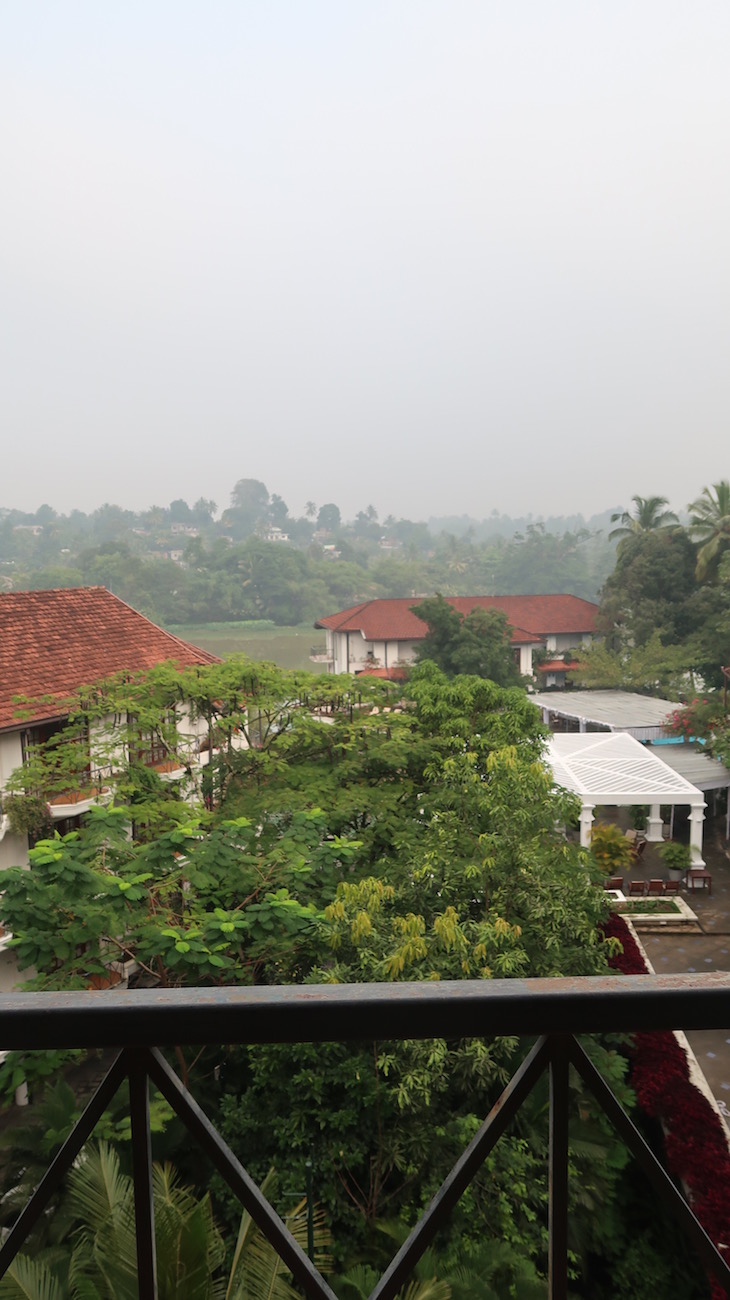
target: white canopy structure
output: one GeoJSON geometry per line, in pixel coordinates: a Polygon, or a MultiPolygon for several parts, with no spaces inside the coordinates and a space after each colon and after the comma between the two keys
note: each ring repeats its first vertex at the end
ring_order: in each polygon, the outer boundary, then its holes
{"type": "Polygon", "coordinates": [[[580,841],[585,848],[589,845],[596,805],[619,805],[650,804],[650,815],[647,828],[647,840],[662,841],[661,805],[689,805],[691,863],[693,867],[702,867],[702,833],[705,804],[703,793],[657,756],[656,751],[643,745],[632,736],[624,733],[575,733],[552,735],[548,748],[548,760],[552,766],[555,783],[577,794],[581,798],[580,841]]]}

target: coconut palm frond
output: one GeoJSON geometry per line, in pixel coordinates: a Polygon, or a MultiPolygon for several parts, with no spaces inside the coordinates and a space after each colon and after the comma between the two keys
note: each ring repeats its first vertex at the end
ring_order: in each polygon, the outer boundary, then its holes
{"type": "Polygon", "coordinates": [[[619,526],[609,532],[609,539],[622,539],[640,533],[678,524],[678,518],[674,512],[664,508],[668,503],[667,498],[661,496],[643,497],[636,495],[631,498],[635,508],[633,514],[629,511],[616,512],[611,515],[611,523],[619,522],[619,526]]]}
{"type": "Polygon", "coordinates": [[[104,1141],[86,1148],[80,1161],[73,1169],[69,1178],[69,1186],[77,1216],[84,1223],[86,1232],[96,1232],[112,1221],[121,1224],[133,1217],[132,1183],[128,1176],[122,1173],[118,1154],[104,1141]]]}
{"type": "Polygon", "coordinates": [[[451,1287],[448,1282],[434,1277],[426,1280],[415,1280],[400,1291],[398,1300],[450,1300],[451,1294],[451,1287]]]}
{"type": "MultiPolygon", "coordinates": [[[[225,1294],[225,1300],[296,1300],[298,1293],[292,1284],[291,1275],[271,1244],[251,1218],[248,1212],[243,1212],[232,1268],[225,1294]]],[[[330,1247],[331,1237],[322,1208],[317,1205],[313,1215],[314,1262],[316,1267],[325,1272],[331,1269],[330,1247]]],[[[307,1249],[307,1203],[304,1197],[285,1217],[285,1224],[303,1251],[307,1249]]],[[[272,1168],[261,1185],[261,1191],[269,1200],[276,1193],[277,1175],[272,1168]]]]}
{"type": "Polygon", "coordinates": [[[367,1300],[377,1284],[379,1277],[377,1271],[367,1265],[359,1264],[353,1266],[333,1280],[333,1287],[340,1300],[367,1300]]]}
{"type": "Polygon", "coordinates": [[[168,1164],[153,1166],[153,1181],[155,1216],[155,1231],[160,1295],[176,1296],[185,1294],[186,1300],[215,1300],[216,1296],[223,1296],[224,1283],[215,1284],[212,1278],[224,1261],[225,1251],[223,1240],[214,1222],[210,1201],[207,1195],[199,1201],[190,1189],[181,1184],[175,1170],[168,1164]]]}
{"type": "Polygon", "coordinates": [[[706,487],[700,497],[690,504],[690,531],[693,539],[701,544],[697,557],[697,580],[702,581],[714,577],[721,554],[730,544],[730,481],[722,480],[710,488],[706,487]]]}
{"type": "Polygon", "coordinates": [[[118,1300],[135,1300],[137,1280],[136,1237],[132,1180],[121,1171],[118,1155],[106,1142],[99,1142],[96,1146],[86,1147],[82,1161],[73,1169],[69,1179],[69,1198],[75,1219],[81,1223],[75,1234],[75,1243],[69,1270],[69,1280],[75,1290],[93,1295],[89,1288],[96,1287],[100,1295],[118,1300]]]}
{"type": "Polygon", "coordinates": [[[44,1262],[19,1255],[13,1262],[0,1282],[0,1300],[64,1300],[65,1292],[59,1281],[44,1262]]]}

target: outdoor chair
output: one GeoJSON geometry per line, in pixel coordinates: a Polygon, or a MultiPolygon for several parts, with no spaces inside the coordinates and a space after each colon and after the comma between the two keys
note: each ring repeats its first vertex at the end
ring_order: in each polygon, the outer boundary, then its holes
{"type": "Polygon", "coordinates": [[[642,857],[646,848],[646,840],[642,839],[635,842],[632,846],[632,857],[635,862],[638,862],[642,857]]]}
{"type": "Polygon", "coordinates": [[[664,883],[663,879],[649,879],[647,892],[648,896],[662,896],[664,892],[664,883]]]}
{"type": "Polygon", "coordinates": [[[664,882],[664,895],[679,895],[681,885],[681,881],[677,880],[668,880],[664,882]]]}
{"type": "Polygon", "coordinates": [[[646,893],[646,882],[642,880],[633,880],[629,882],[629,897],[638,896],[644,897],[646,893]]]}
{"type": "Polygon", "coordinates": [[[615,876],[605,880],[604,889],[610,891],[623,891],[623,877],[615,876]]]}

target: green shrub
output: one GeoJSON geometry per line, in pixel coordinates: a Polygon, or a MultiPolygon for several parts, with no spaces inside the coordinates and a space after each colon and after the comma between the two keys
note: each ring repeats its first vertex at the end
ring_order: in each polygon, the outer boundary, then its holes
{"type": "Polygon", "coordinates": [[[592,830],[590,850],[599,868],[608,876],[620,873],[630,868],[633,860],[631,845],[622,830],[615,823],[595,823],[592,830]]]}

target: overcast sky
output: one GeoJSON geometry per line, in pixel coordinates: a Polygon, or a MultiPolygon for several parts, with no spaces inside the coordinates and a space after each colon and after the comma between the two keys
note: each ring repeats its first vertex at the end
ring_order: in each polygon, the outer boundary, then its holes
{"type": "Polygon", "coordinates": [[[92,509],[107,500],[135,509],[203,495],[225,506],[237,478],[259,478],[300,514],[307,499],[420,519],[434,513],[592,513],[640,495],[664,494],[677,509],[730,471],[730,7],[726,0],[322,0],[123,0],[2,0],[0,7],[0,315],[2,322],[0,506],[92,509]]]}

